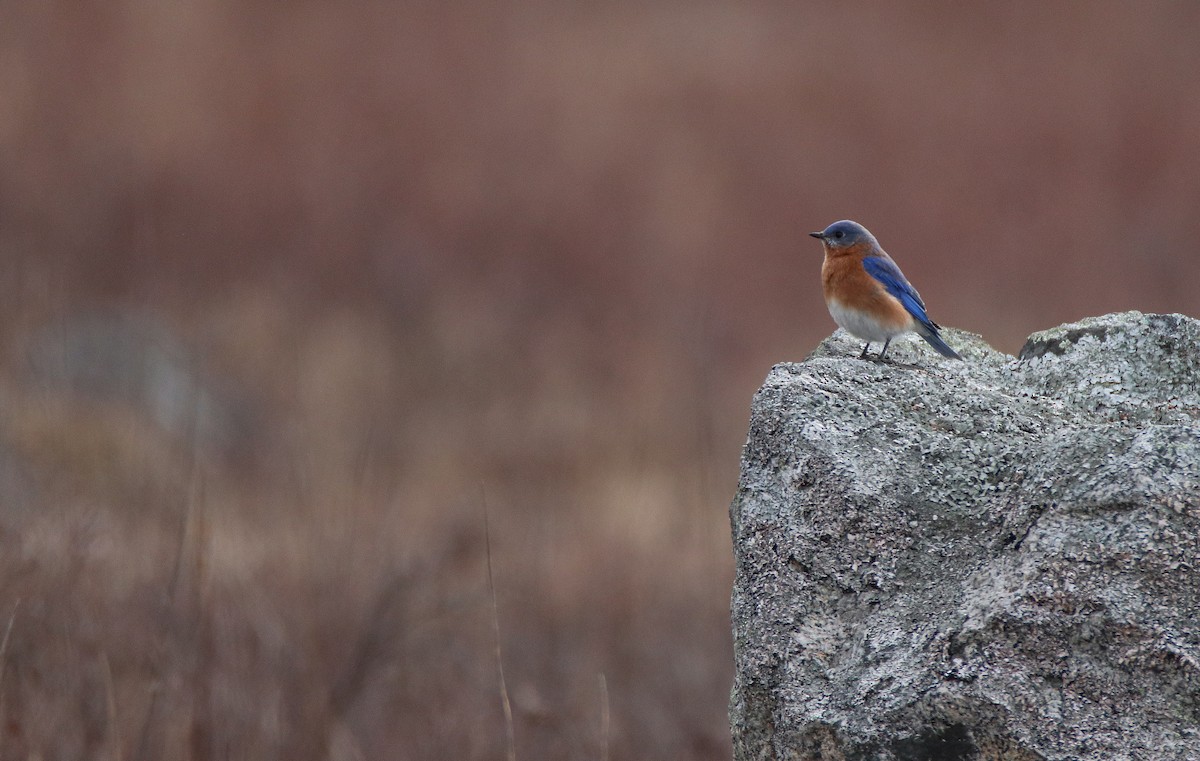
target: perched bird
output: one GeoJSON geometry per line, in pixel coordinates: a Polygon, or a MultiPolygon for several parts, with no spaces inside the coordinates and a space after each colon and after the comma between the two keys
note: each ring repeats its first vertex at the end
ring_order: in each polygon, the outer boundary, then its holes
{"type": "Polygon", "coordinates": [[[891,339],[908,332],[915,332],[943,356],[956,359],[963,359],[941,339],[938,325],[928,317],[924,302],[889,255],[881,248],[876,238],[863,226],[850,220],[842,220],[832,224],[823,231],[809,234],[822,241],[824,252],[822,275],[824,295],[830,313],[837,324],[856,337],[868,341],[859,358],[866,358],[871,342],[884,342],[878,358],[883,359],[891,339]]]}

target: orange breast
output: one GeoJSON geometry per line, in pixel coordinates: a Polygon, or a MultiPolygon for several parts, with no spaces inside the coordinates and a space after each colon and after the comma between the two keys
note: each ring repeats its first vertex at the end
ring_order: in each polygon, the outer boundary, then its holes
{"type": "Polygon", "coordinates": [[[860,255],[846,253],[834,257],[826,256],[822,269],[823,290],[826,301],[835,300],[844,308],[871,315],[882,324],[902,328],[911,324],[912,317],[898,300],[886,291],[883,285],[869,275],[862,267],[860,255]]]}

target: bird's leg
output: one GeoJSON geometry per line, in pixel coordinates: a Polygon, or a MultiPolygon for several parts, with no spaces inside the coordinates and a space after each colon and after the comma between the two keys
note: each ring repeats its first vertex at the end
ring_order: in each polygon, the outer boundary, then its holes
{"type": "Polygon", "coordinates": [[[885,340],[883,348],[880,353],[878,357],[879,360],[883,360],[885,354],[887,350],[890,343],[890,338],[885,340]]]}
{"type": "Polygon", "coordinates": [[[871,343],[869,341],[864,347],[860,355],[859,359],[867,359],[867,352],[871,343]]]}

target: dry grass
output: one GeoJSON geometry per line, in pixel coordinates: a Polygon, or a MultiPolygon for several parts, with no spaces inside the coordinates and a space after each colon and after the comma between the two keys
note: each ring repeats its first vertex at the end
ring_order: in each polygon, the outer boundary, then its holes
{"type": "MultiPolygon", "coordinates": [[[[708,467],[695,437],[673,448],[658,441],[623,446],[629,415],[577,402],[596,395],[579,375],[561,379],[558,390],[514,400],[509,392],[467,394],[457,387],[431,388],[434,378],[405,378],[402,337],[365,315],[339,308],[320,318],[263,316],[283,306],[242,294],[236,305],[269,329],[258,351],[247,351],[242,332],[208,343],[209,368],[223,367],[221,377],[272,381],[238,390],[253,419],[238,429],[246,441],[221,439],[207,448],[152,423],[138,404],[60,386],[61,376],[30,377],[15,356],[4,411],[4,446],[13,469],[0,565],[0,617],[14,622],[4,650],[2,758],[375,758],[491,758],[504,755],[506,728],[498,686],[493,607],[503,655],[517,757],[705,757],[728,753],[723,708],[730,675],[727,599],[729,550],[720,498],[701,494],[694,475],[708,467]],[[495,598],[490,593],[486,528],[490,521],[495,598]]],[[[187,330],[197,346],[210,326],[187,330]]],[[[60,327],[67,334],[89,319],[60,327]]]]}
{"type": "Polygon", "coordinates": [[[802,357],[832,326],[816,293],[817,250],[802,234],[846,215],[869,223],[921,289],[936,318],[1014,350],[1027,332],[1083,315],[1129,308],[1199,313],[1200,174],[1197,10],[1186,4],[1099,2],[967,9],[959,4],[517,4],[355,1],[333,4],[117,1],[20,3],[0,12],[0,584],[0,759],[499,759],[509,751],[495,652],[498,628],[516,758],[717,759],[730,755],[725,710],[732,664],[727,612],[731,558],[726,517],[750,395],[772,362],[802,357]],[[485,501],[494,593],[489,590],[485,501]]]}

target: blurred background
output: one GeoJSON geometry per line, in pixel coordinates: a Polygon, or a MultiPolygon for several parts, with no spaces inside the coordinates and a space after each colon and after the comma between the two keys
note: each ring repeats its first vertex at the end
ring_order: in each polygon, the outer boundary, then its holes
{"type": "Polygon", "coordinates": [[[819,295],[820,246],[804,234],[847,216],[869,226],[921,290],[935,318],[1015,353],[1028,333],[1093,314],[1127,310],[1200,314],[1200,45],[1200,4],[1059,1],[1051,4],[695,2],[185,2],[49,0],[0,8],[0,759],[500,759],[547,759],[729,759],[726,707],[733,662],[727,609],[732,570],[728,515],[752,393],[774,362],[800,360],[834,329],[819,295]]]}

